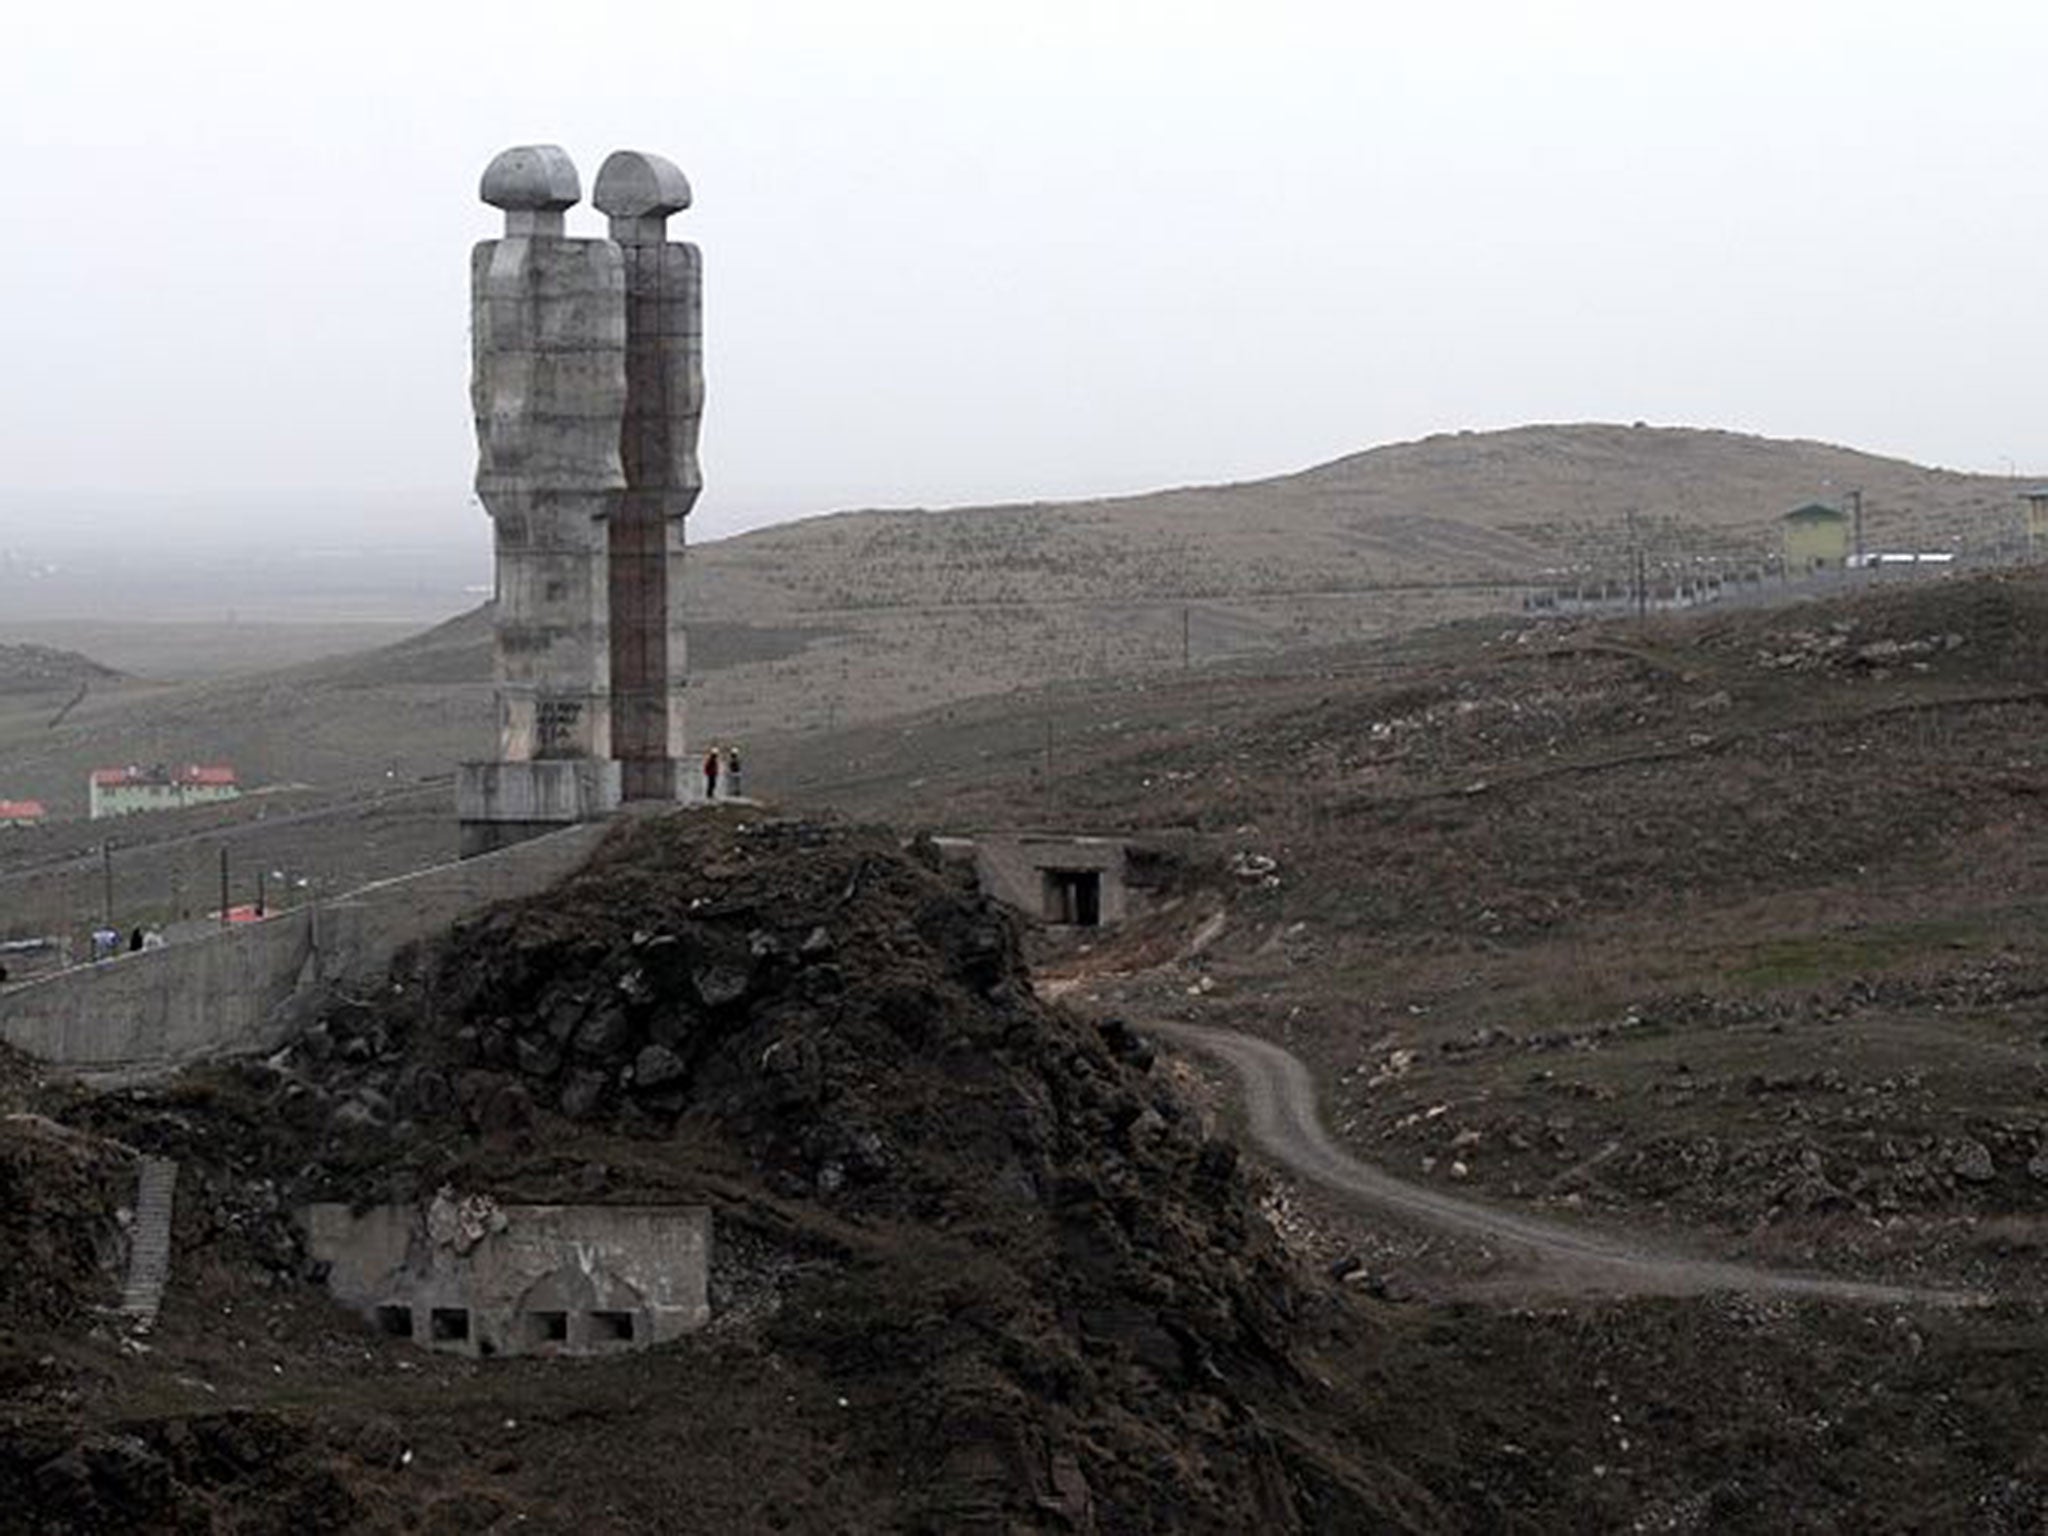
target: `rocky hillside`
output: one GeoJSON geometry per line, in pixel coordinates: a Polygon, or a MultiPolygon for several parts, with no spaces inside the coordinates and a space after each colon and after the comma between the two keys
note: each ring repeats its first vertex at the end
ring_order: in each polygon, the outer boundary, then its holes
{"type": "Polygon", "coordinates": [[[1908,583],[1796,605],[1652,620],[1468,625],[1391,648],[1337,650],[1187,679],[1078,688],[813,744],[811,795],[872,816],[915,812],[960,830],[1035,822],[1167,839],[1212,873],[1167,929],[1110,939],[1069,962],[1104,1007],[1233,1024],[1288,1043],[1319,1066],[1332,1115],[1359,1156],[1505,1201],[1716,1233],[1729,1251],[2002,1285],[2029,1282],[2048,1215],[2048,1039],[2040,1026],[2048,979],[2032,936],[2048,898],[2048,869],[2037,856],[2048,778],[2038,747],[2048,695],[2048,577],[2033,571],[1908,583]],[[1219,928],[1198,962],[1147,968],[1207,922],[1219,928]],[[1059,722],[1053,783],[1043,782],[1045,718],[1059,722]]]}
{"type": "MultiPolygon", "coordinates": [[[[338,1009],[284,1061],[120,1099],[74,1098],[58,1108],[80,1139],[113,1135],[184,1162],[181,1265],[158,1348],[171,1369],[214,1376],[240,1344],[211,1336],[216,1309],[262,1311],[282,1286],[291,1305],[266,1325],[294,1378],[320,1354],[373,1342],[307,1285],[281,1211],[304,1198],[409,1198],[443,1185],[516,1200],[706,1200],[717,1209],[719,1325],[705,1341],[557,1375],[609,1379],[612,1403],[585,1432],[586,1470],[558,1443],[543,1475],[501,1481],[478,1510],[562,1529],[578,1510],[613,1509],[626,1529],[670,1529],[669,1512],[690,1506],[708,1529],[1276,1530],[1378,1523],[1404,1504],[1343,1441],[1337,1405],[1312,1364],[1318,1303],[1255,1208],[1232,1146],[1209,1135],[1129,1030],[1089,1026],[1033,999],[1008,921],[882,836],[785,822],[751,826],[693,818],[633,826],[566,887],[458,930],[385,993],[338,1009]],[[743,1437],[787,1414],[778,1461],[719,1471],[665,1443],[680,1427],[743,1437]]],[[[53,1529],[94,1528],[113,1518],[187,1524],[235,1485],[230,1468],[188,1468],[154,1428],[117,1430],[166,1379],[141,1366],[92,1382],[83,1408],[37,1393],[0,1428],[0,1508],[35,1500],[53,1529]],[[110,1462],[106,1436],[119,1432],[140,1444],[110,1462]]],[[[404,1397],[337,1383],[292,1407],[275,1396],[250,1432],[286,1452],[374,1402],[415,1436],[404,1397]]],[[[334,1525],[378,1529],[377,1494],[343,1473],[321,1493],[334,1525]]],[[[38,1240],[13,1262],[59,1294],[79,1288],[81,1261],[38,1240]]],[[[515,1363],[521,1407],[490,1407],[461,1433],[547,1411],[543,1377],[515,1363]]],[[[43,1171],[30,1164],[16,1192],[26,1213],[46,1198],[43,1171]]],[[[48,1209],[75,1221],[79,1198],[51,1180],[48,1209]]],[[[62,1223],[17,1216],[42,1240],[62,1223]]]]}
{"type": "MultiPolygon", "coordinates": [[[[1057,1532],[2037,1530],[2048,1515],[2044,1312],[2027,1291],[1971,1313],[1722,1296],[1679,1302],[1523,1299],[1496,1257],[1457,1278],[1493,1287],[1490,1305],[1337,1284],[1303,1259],[1339,1242],[1416,1267],[1470,1262],[1424,1236],[1357,1226],[1247,1169],[1191,1072],[1126,1025],[1039,1002],[1009,921],[888,831],[698,813],[629,825],[562,888],[457,927],[274,1059],[101,1094],[49,1085],[0,1057],[0,1530],[1057,1532]],[[326,1300],[285,1216],[302,1199],[409,1200],[443,1187],[511,1200],[708,1202],[717,1214],[712,1327],[656,1352],[574,1362],[463,1359],[383,1340],[326,1300]],[[160,1326],[141,1348],[104,1320],[121,1258],[120,1163],[137,1149],[181,1161],[176,1256],[160,1326]]],[[[1189,918],[1219,880],[1235,889],[1222,942],[1132,992],[1147,1007],[1245,1023],[1330,1053],[1331,1099],[1385,1158],[1459,1158],[1498,1201],[1584,1193],[1649,1214],[1707,1163],[1792,1128],[1833,1171],[1826,1103],[1859,1116],[1849,1135],[1906,1133],[1872,1119],[1941,1102],[1940,1075],[1870,1093],[1863,1065],[1814,1064],[1856,1037],[1833,1021],[1835,998],[1751,1018],[1655,1012],[1544,1025],[1484,1012],[1471,972],[1526,1007],[1533,934],[1448,903],[1447,931],[1411,931],[1375,910],[1339,928],[1390,825],[1341,807],[1317,829],[1329,861],[1250,820],[1228,696],[1188,757],[1155,762],[1158,809],[1208,783],[1224,845],[1274,859],[1189,866],[1189,918]],[[1635,1142],[1638,1120],[1712,1114],[1680,1143],[1635,1142]],[[1738,1061],[1761,1042],[1796,1062],[1751,1085],[1738,1061]]],[[[1454,786],[1402,802],[1407,838],[1459,839],[1487,808],[1452,761],[1471,742],[1422,738],[1499,725],[1444,676],[1347,717],[1327,675],[1246,695],[1321,739],[1405,717],[1405,770],[1454,786]]],[[[2039,1025],[2039,990],[1954,997],[1927,1022],[1957,1045],[2003,1035],[1997,1068],[2023,1092],[2010,1023],[2039,1025]]],[[[2021,1208],[1976,1204],[1950,1241],[2006,1254],[1998,1280],[2039,1273],[2040,1235],[2021,1208]]],[[[2002,627],[1994,611],[1977,628],[1904,612],[1855,648],[1962,632],[1961,658],[2002,627]]],[[[1755,659],[1834,649],[1802,623],[1730,665],[1769,678],[1826,676],[1755,659]]],[[[1763,1228],[1855,1254],[1824,1204],[1763,1228]]],[[[1595,652],[1575,680],[1590,697],[1649,663],[1595,652]]],[[[1583,892],[1575,923],[1634,897],[1627,880],[1583,892]]],[[[1654,731],[1660,705],[1635,691],[1621,728],[1654,731]]],[[[1568,656],[1533,663],[1561,705],[1568,656]]],[[[1130,947],[1076,957],[1144,969],[1130,947]]],[[[1871,682],[1849,662],[1831,688],[1871,682]]]]}

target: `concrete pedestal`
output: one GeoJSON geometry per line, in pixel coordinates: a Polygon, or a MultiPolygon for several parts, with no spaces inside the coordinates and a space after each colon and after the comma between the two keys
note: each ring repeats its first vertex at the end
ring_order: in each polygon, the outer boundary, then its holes
{"type": "Polygon", "coordinates": [[[460,857],[467,858],[486,853],[577,823],[601,819],[617,809],[621,800],[621,764],[612,759],[541,759],[525,761],[472,762],[458,765],[457,806],[460,857]]]}

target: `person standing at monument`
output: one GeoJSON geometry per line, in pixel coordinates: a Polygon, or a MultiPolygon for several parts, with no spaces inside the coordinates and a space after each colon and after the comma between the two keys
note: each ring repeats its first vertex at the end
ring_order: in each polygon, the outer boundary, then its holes
{"type": "Polygon", "coordinates": [[[720,757],[718,747],[714,744],[707,751],[703,760],[704,791],[705,801],[710,802],[716,800],[720,768],[720,757]]]}
{"type": "Polygon", "coordinates": [[[725,796],[729,799],[742,798],[743,786],[740,752],[736,744],[728,743],[724,750],[724,764],[723,771],[725,796]]]}

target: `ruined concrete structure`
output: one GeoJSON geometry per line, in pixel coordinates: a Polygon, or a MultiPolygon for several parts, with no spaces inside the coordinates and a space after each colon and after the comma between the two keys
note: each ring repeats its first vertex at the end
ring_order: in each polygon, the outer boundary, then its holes
{"type": "Polygon", "coordinates": [[[329,1293],[387,1335],[469,1355],[586,1354],[647,1347],[669,1341],[707,1322],[711,1218],[707,1207],[501,1205],[487,1198],[458,1199],[445,1189],[425,1205],[387,1205],[357,1213],[343,1203],[315,1203],[299,1212],[310,1254],[326,1266],[329,1293]]]}
{"type": "Polygon", "coordinates": [[[1057,927],[1113,926],[1137,914],[1147,895],[1130,878],[1130,844],[1120,839],[1051,833],[982,833],[970,838],[936,839],[943,855],[973,866],[978,887],[984,894],[1038,921],[1057,927]]]}
{"type": "Polygon", "coordinates": [[[660,156],[621,151],[601,168],[594,200],[611,221],[609,238],[575,239],[565,234],[565,214],[582,196],[575,166],[556,146],[525,146],[502,152],[484,172],[480,196],[505,214],[504,236],[478,245],[472,255],[472,395],[478,443],[477,490],[495,526],[497,756],[461,766],[457,794],[464,855],[484,852],[568,823],[602,818],[625,801],[683,799],[693,781],[679,766],[685,754],[685,658],[681,607],[684,522],[701,486],[695,450],[702,402],[700,260],[695,247],[666,240],[666,220],[691,203],[683,173],[660,156]]]}

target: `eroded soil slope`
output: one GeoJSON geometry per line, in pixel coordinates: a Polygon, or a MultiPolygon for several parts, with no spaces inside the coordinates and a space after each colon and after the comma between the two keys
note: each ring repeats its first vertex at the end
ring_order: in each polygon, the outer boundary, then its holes
{"type": "MultiPolygon", "coordinates": [[[[1337,1320],[1255,1210],[1229,1145],[1207,1136],[1134,1038],[1043,1007],[1028,990],[1008,922],[882,834],[695,816],[633,825],[566,887],[457,931],[377,995],[340,1006],[288,1057],[113,1096],[40,1091],[71,1136],[176,1156],[184,1166],[177,1275],[149,1354],[72,1341],[45,1355],[41,1334],[96,1299],[75,1256],[51,1251],[26,1283],[70,1306],[11,1316],[28,1381],[0,1439],[0,1509],[33,1510],[53,1528],[99,1527],[404,1528],[424,1508],[433,1528],[485,1529],[510,1520],[619,1529],[1266,1529],[1445,1518],[1423,1486],[1375,1472],[1314,1355],[1337,1320]],[[446,1184],[511,1200],[707,1200],[718,1210],[717,1324],[705,1338],[640,1358],[588,1364],[451,1361],[372,1341],[313,1289],[284,1213],[304,1198],[405,1199],[446,1184]]],[[[7,1187],[52,1209],[44,1233],[90,1216],[93,1203],[36,1166],[7,1187]]]]}
{"type": "Polygon", "coordinates": [[[898,751],[945,765],[919,793],[954,825],[1002,825],[1005,802],[1064,825],[1134,833],[1174,853],[1177,905],[1164,916],[1055,962],[1088,1007],[1248,1029],[1288,1045],[1318,1068],[1328,1119],[1358,1157],[1471,1194],[1705,1236],[1712,1254],[1956,1284],[2030,1286],[2048,1249],[2048,972],[2039,943],[2048,908],[2048,765],[2039,746],[2048,720],[2048,581],[2037,573],[1889,588],[1791,608],[1656,622],[1466,628],[1397,654],[1332,652],[1289,668],[1063,697],[1052,785],[1028,748],[967,761],[937,722],[905,734],[898,751]]]}
{"type": "MultiPolygon", "coordinates": [[[[2033,1114],[2025,930],[1996,916],[2033,898],[2003,822],[2017,735],[1928,748],[1927,782],[1966,783],[1895,845],[1903,961],[1745,983],[1726,957],[1876,919],[1841,902],[1855,864],[1818,829],[1776,886],[1702,870],[1691,908],[1629,863],[1543,908],[1559,868],[1493,862],[1540,810],[1577,849],[1589,819],[1622,817],[1651,837],[1697,795],[1660,775],[1706,751],[1687,734],[1808,742],[1873,710],[1925,701],[1946,722],[2031,707],[1975,640],[1910,657],[1883,678],[1841,656],[1827,613],[1763,631],[1553,635],[1380,671],[1257,678],[1191,706],[1124,694],[1103,715],[1102,752],[1055,789],[1071,813],[1128,819],[1173,846],[1170,912],[1058,964],[1097,1002],[1261,1029],[1319,1059],[1350,1151],[1491,1199],[1700,1235],[1708,1253],[1939,1278],[1981,1271],[2002,1299],[1978,1310],[1753,1297],[1532,1302],[1497,1261],[1320,1208],[1313,1193],[1245,1172],[1197,1077],[1125,1028],[1037,1001],[1011,924],[890,832],[707,815],[629,826],[578,880],[459,929],[329,1015],[284,1059],[98,1096],[0,1073],[0,1111],[38,1112],[62,1129],[0,1120],[0,1138],[57,1136],[104,1162],[128,1147],[181,1159],[178,1253],[161,1325],[141,1353],[93,1311],[114,1297],[122,1229],[88,1162],[61,1199],[25,1183],[33,1285],[62,1304],[0,1317],[0,1525],[39,1530],[1911,1530],[2033,1531],[2048,1517],[2048,1357],[2023,1149],[1970,1125],[2033,1114]],[[676,1347],[607,1361],[467,1361],[381,1341],[325,1301],[285,1216],[303,1198],[408,1199],[446,1184],[511,1200],[706,1200],[718,1213],[713,1327],[676,1347]],[[1891,1217],[1777,1199],[1769,1179],[1712,1174],[1806,1137],[1837,1190],[1829,1106],[1910,1114],[1911,1135],[1979,1145],[1891,1217]],[[1500,732],[1487,690],[1547,689],[1556,755],[1500,732]],[[1917,1029],[2003,1040],[1997,1071],[1873,1027],[1879,1002],[1917,1029]],[[1659,1150],[1680,1101],[1718,1148],[1713,1166],[1659,1150]],[[1628,1166],[1688,1178],[1654,1193],[1621,1176],[1628,1166]],[[1889,1038],[1922,1078],[1868,1054],[1889,1038]],[[1682,962],[1688,983],[1644,985],[1682,962]],[[46,1241],[83,1223],[83,1248],[46,1241]]],[[[1832,776],[1870,756],[1798,751],[1832,776]]],[[[980,763],[990,804],[1019,798],[980,763]]],[[[1910,616],[1908,639],[1957,629],[1910,616]]]]}

